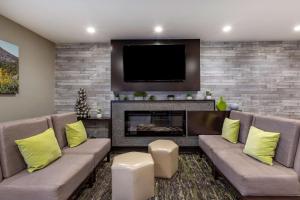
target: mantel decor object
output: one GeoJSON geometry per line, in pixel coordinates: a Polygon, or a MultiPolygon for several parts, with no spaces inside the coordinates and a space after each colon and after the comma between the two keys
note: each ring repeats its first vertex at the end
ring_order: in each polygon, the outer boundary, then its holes
{"type": "Polygon", "coordinates": [[[230,103],[229,105],[229,109],[232,110],[239,110],[239,105],[236,103],[230,103]]]}
{"type": "Polygon", "coordinates": [[[167,95],[167,100],[175,100],[175,95],[167,95]]]}
{"type": "Polygon", "coordinates": [[[188,100],[192,100],[192,98],[193,100],[192,93],[187,93],[186,98],[188,100]]]}
{"type": "Polygon", "coordinates": [[[78,118],[82,118],[83,119],[88,118],[90,117],[90,113],[89,115],[90,108],[87,103],[87,97],[86,90],[82,88],[80,88],[78,92],[78,97],[76,101],[75,108],[76,113],[78,118]]]}
{"type": "Polygon", "coordinates": [[[150,101],[155,101],[156,99],[157,98],[153,95],[152,94],[149,98],[150,101]]]}
{"type": "Polygon", "coordinates": [[[134,93],[134,100],[145,100],[148,95],[147,92],[141,91],[137,91],[135,92],[134,93]]]}
{"type": "Polygon", "coordinates": [[[114,93],[115,100],[120,100],[120,96],[119,93],[114,93]]]}
{"type": "Polygon", "coordinates": [[[222,95],[217,102],[216,105],[217,110],[220,111],[226,111],[227,107],[227,104],[222,95]]]}
{"type": "Polygon", "coordinates": [[[128,101],[129,99],[127,95],[126,94],[123,98],[124,101],[128,101]]]}
{"type": "Polygon", "coordinates": [[[205,99],[208,100],[212,99],[212,91],[211,93],[208,89],[205,94],[205,99]]]}
{"type": "Polygon", "coordinates": [[[102,119],[102,111],[99,107],[97,110],[97,113],[96,118],[100,119],[101,117],[102,119]]]}

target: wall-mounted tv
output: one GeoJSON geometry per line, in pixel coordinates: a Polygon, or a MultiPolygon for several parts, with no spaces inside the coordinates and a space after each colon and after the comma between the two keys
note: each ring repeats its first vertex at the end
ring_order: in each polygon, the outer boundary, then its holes
{"type": "Polygon", "coordinates": [[[123,48],[123,76],[125,82],[181,82],[185,81],[186,77],[186,66],[185,45],[177,44],[171,45],[125,45],[123,48]]]}

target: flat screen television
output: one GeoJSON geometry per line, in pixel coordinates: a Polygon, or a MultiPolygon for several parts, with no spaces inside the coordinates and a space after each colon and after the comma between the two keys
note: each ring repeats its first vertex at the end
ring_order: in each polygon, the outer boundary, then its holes
{"type": "Polygon", "coordinates": [[[123,63],[124,81],[127,82],[184,82],[186,73],[185,64],[185,45],[179,45],[127,45],[123,47],[123,63]]]}

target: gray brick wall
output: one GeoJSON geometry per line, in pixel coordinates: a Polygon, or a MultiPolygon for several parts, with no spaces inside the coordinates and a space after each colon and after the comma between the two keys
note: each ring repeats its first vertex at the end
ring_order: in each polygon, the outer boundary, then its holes
{"type": "Polygon", "coordinates": [[[287,117],[300,119],[300,55],[300,42],[230,42],[226,43],[222,42],[201,42],[201,73],[202,89],[211,89],[216,97],[223,96],[230,102],[238,102],[241,106],[242,110],[257,113],[269,115],[278,115],[287,117]]]}
{"type": "MultiPolygon", "coordinates": [[[[205,90],[209,89],[213,92],[215,99],[223,95],[228,102],[234,102],[238,103],[243,111],[253,112],[262,114],[283,116],[287,117],[300,119],[300,42],[285,42],[201,42],[201,52],[200,56],[201,70],[201,91],[198,92],[198,96],[202,96],[205,90]]],[[[55,78],[56,76],[55,104],[57,112],[72,111],[74,107],[77,91],[81,87],[86,87],[90,106],[94,115],[97,106],[101,107],[107,115],[110,113],[110,101],[113,97],[110,87],[110,54],[111,48],[109,44],[61,44],[57,45],[57,54],[55,78]]],[[[159,99],[164,99],[167,94],[176,94],[179,99],[185,98],[186,92],[151,92],[159,99]]],[[[128,95],[132,98],[131,93],[125,92],[120,95],[128,95]]]]}
{"type": "Polygon", "coordinates": [[[110,114],[110,101],[113,96],[110,90],[110,56],[111,48],[109,44],[100,44],[61,44],[57,45],[56,65],[55,76],[55,104],[56,112],[74,111],[74,107],[77,96],[77,92],[81,86],[87,90],[88,103],[91,108],[92,115],[95,115],[96,107],[101,107],[106,114],[110,114]]]}

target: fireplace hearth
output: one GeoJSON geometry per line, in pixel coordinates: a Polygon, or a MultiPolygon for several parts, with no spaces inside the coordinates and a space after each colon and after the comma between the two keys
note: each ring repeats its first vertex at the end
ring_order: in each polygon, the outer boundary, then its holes
{"type": "Polygon", "coordinates": [[[125,137],[154,136],[186,136],[186,111],[125,111],[125,137]]]}

